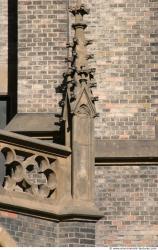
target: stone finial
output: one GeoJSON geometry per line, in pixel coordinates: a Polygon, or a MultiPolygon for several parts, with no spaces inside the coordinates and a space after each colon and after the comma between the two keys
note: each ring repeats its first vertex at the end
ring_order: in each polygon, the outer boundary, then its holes
{"type": "MultiPolygon", "coordinates": [[[[95,68],[88,68],[88,61],[94,58],[94,54],[87,54],[87,46],[92,44],[93,40],[86,40],[85,35],[85,29],[87,28],[87,24],[84,21],[84,15],[89,14],[89,9],[83,4],[81,0],[77,0],[76,6],[69,9],[70,13],[72,13],[75,18],[75,22],[71,25],[75,32],[72,42],[66,45],[67,49],[70,51],[71,55],[67,57],[65,61],[68,63],[68,69],[66,73],[64,73],[64,81],[61,88],[64,92],[63,97],[63,101],[60,102],[60,106],[64,108],[66,104],[65,99],[69,100],[70,108],[70,112],[73,113],[77,104],[77,101],[83,93],[83,87],[87,93],[87,97],[89,98],[89,104],[91,103],[94,110],[94,114],[96,113],[94,104],[98,97],[93,97],[91,89],[97,85],[94,81],[95,68]]],[[[62,114],[65,114],[64,110],[62,114]]]]}

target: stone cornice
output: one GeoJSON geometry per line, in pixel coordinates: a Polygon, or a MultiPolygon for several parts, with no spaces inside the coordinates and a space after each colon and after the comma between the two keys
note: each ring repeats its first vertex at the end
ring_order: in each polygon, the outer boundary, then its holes
{"type": "Polygon", "coordinates": [[[156,130],[155,134],[156,134],[155,140],[102,140],[96,139],[95,144],[95,161],[97,165],[100,164],[113,164],[119,165],[122,164],[157,164],[158,162],[158,127],[156,123],[156,130]]]}
{"type": "Polygon", "coordinates": [[[41,205],[41,200],[37,201],[38,200],[34,201],[31,199],[23,199],[23,203],[21,203],[21,196],[23,196],[19,193],[14,194],[14,196],[13,196],[11,191],[10,194],[4,190],[0,189],[0,208],[6,210],[10,211],[27,215],[31,215],[42,218],[46,218],[50,220],[54,220],[59,221],[67,219],[75,218],[82,219],[84,218],[95,221],[103,217],[103,214],[96,208],[92,202],[76,201],[72,199],[62,199],[60,204],[59,201],[56,205],[51,202],[45,204],[44,202],[42,206],[41,205]],[[20,204],[19,206],[17,205],[20,204]]]}

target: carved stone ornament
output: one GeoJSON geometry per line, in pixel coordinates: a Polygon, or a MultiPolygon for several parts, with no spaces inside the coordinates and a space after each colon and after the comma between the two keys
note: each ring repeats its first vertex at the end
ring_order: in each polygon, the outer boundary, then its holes
{"type": "Polygon", "coordinates": [[[22,151],[18,151],[13,148],[9,148],[6,144],[1,144],[0,149],[4,156],[6,160],[5,164],[6,168],[6,174],[3,185],[5,189],[9,191],[24,192],[36,197],[47,198],[55,199],[56,190],[57,186],[56,175],[54,171],[54,160],[47,157],[29,153],[22,151]],[[35,182],[36,179],[36,184],[35,182]]]}
{"type": "Polygon", "coordinates": [[[77,113],[82,116],[82,115],[85,116],[90,117],[90,113],[91,113],[89,108],[87,108],[89,107],[84,104],[82,104],[78,110],[78,112],[77,113]]]}
{"type": "Polygon", "coordinates": [[[3,171],[2,179],[0,187],[0,207],[5,208],[12,211],[18,207],[18,211],[29,213],[36,213],[36,217],[42,215],[48,217],[52,216],[57,219],[61,219],[70,215],[78,216],[84,216],[89,214],[95,218],[101,216],[92,203],[91,202],[84,204],[79,200],[76,202],[72,197],[72,187],[71,156],[71,150],[69,147],[51,143],[44,142],[36,139],[6,131],[0,130],[0,158],[2,159],[0,162],[0,167],[3,171]]]}

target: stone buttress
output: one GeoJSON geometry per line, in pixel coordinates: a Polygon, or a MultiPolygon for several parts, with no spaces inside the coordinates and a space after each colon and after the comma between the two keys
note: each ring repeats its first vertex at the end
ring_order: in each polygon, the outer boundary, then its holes
{"type": "Polygon", "coordinates": [[[71,25],[74,30],[74,35],[72,43],[67,44],[67,48],[71,51],[71,56],[66,59],[68,63],[68,70],[64,74],[64,81],[61,87],[64,93],[61,103],[63,106],[63,119],[65,122],[65,145],[72,147],[72,193],[73,199],[78,200],[78,199],[83,201],[92,202],[93,198],[93,191],[94,153],[94,119],[97,115],[94,102],[98,100],[98,97],[94,97],[91,89],[97,85],[94,81],[95,68],[88,68],[88,60],[93,58],[93,54],[87,55],[87,46],[93,42],[91,40],[87,41],[84,32],[87,26],[83,19],[84,15],[89,14],[89,10],[81,1],[77,1],[76,7],[74,7],[69,10],[75,18],[75,23],[71,25]]]}

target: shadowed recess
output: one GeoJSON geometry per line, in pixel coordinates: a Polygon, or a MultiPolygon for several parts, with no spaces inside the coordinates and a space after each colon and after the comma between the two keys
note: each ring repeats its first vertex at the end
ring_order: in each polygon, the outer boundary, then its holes
{"type": "Polygon", "coordinates": [[[8,118],[7,116],[8,123],[17,112],[17,75],[18,69],[17,71],[18,63],[17,50],[18,50],[17,46],[18,36],[18,22],[17,7],[18,5],[17,0],[12,1],[8,0],[8,97],[9,95],[8,102],[8,118]]]}

